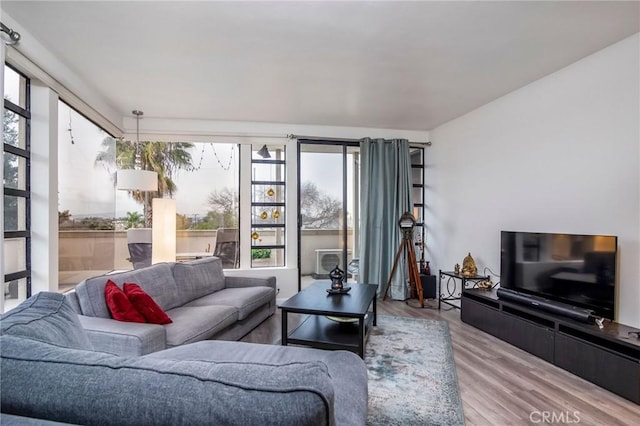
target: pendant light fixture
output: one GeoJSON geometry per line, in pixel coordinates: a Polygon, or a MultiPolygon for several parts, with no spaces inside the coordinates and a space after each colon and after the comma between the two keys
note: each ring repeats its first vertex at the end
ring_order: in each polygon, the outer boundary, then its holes
{"type": "Polygon", "coordinates": [[[134,168],[118,170],[116,180],[118,190],[139,191],[143,191],[154,192],[158,190],[158,176],[156,172],[142,169],[141,154],[139,144],[139,121],[144,112],[137,110],[133,110],[132,114],[136,116],[136,134],[135,151],[134,168]]]}

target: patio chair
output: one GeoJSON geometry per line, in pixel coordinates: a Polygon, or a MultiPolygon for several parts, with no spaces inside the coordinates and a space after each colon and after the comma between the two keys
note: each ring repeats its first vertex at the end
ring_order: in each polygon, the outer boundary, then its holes
{"type": "Polygon", "coordinates": [[[127,243],[131,261],[134,269],[138,269],[151,266],[152,260],[152,228],[131,228],[127,230],[127,243]]]}
{"type": "Polygon", "coordinates": [[[239,233],[237,228],[220,228],[217,230],[216,243],[214,250],[214,256],[221,258],[223,268],[230,269],[239,268],[239,256],[238,249],[239,233]]]}

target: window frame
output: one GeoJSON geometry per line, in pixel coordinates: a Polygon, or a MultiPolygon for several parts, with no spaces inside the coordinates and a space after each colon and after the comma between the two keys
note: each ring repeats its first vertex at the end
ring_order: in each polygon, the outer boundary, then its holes
{"type": "Polygon", "coordinates": [[[3,184],[4,196],[10,196],[24,199],[25,203],[25,230],[8,231],[3,228],[4,241],[25,238],[25,269],[7,274],[4,274],[4,283],[22,279],[26,279],[26,297],[28,298],[32,295],[31,264],[31,157],[30,153],[31,147],[31,92],[30,88],[31,84],[30,78],[7,63],[3,65],[12,70],[25,80],[25,108],[22,107],[5,98],[3,93],[4,104],[3,115],[6,110],[10,111],[25,120],[25,126],[24,130],[25,144],[23,149],[3,142],[3,154],[8,153],[25,159],[25,189],[9,188],[3,184]]]}
{"type": "MultiPolygon", "coordinates": [[[[342,182],[341,186],[342,196],[341,200],[343,228],[339,229],[342,233],[341,242],[343,248],[341,258],[346,272],[348,264],[348,213],[348,190],[349,184],[354,182],[348,181],[347,170],[347,156],[350,148],[358,148],[359,154],[360,141],[351,139],[313,138],[299,138],[296,145],[297,155],[297,214],[298,220],[296,232],[297,236],[297,245],[298,291],[302,291],[302,225],[301,200],[301,157],[303,152],[302,145],[313,146],[328,146],[341,148],[342,176],[342,182]]],[[[353,201],[358,205],[360,195],[358,192],[357,199],[353,201]]],[[[354,220],[354,232],[357,227],[354,220]]],[[[363,190],[360,185],[358,191],[363,190]]]]}

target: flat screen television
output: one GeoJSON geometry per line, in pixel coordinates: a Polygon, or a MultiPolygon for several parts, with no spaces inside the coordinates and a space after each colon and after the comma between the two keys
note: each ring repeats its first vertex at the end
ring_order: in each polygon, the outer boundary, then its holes
{"type": "Polygon", "coordinates": [[[595,315],[611,319],[615,317],[615,288],[617,280],[616,260],[617,256],[617,237],[601,235],[580,235],[501,231],[501,270],[500,283],[501,287],[592,310],[595,315]]]}

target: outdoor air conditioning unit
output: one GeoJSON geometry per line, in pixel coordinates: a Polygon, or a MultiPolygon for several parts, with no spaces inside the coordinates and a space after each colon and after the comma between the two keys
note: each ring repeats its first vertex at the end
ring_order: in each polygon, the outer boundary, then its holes
{"type": "MultiPolygon", "coordinates": [[[[316,262],[315,275],[320,276],[328,276],[329,272],[337,266],[342,264],[342,257],[343,253],[342,249],[316,249],[316,262]]],[[[352,260],[352,252],[349,248],[347,251],[347,263],[352,260]]],[[[341,266],[341,269],[345,270],[346,266],[341,266]]]]}

